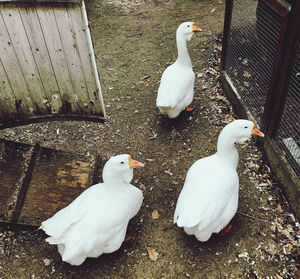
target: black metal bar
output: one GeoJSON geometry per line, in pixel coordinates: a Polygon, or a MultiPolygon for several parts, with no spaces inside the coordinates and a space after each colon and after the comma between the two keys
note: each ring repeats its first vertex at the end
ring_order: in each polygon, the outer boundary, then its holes
{"type": "MultiPolygon", "coordinates": [[[[280,77],[281,68],[282,60],[282,53],[284,52],[284,48],[286,43],[287,29],[289,17],[290,13],[281,13],[284,14],[282,19],[282,23],[280,32],[280,36],[275,56],[275,60],[273,66],[272,73],[268,90],[264,108],[264,111],[261,123],[262,123],[262,128],[266,134],[270,135],[269,131],[271,118],[277,117],[277,115],[273,113],[274,102],[277,93],[278,87],[278,81],[280,77]]],[[[268,7],[275,1],[265,0],[258,0],[263,2],[268,1],[268,7]]],[[[286,8],[287,12],[289,10],[286,8]]]]}
{"type": "Polygon", "coordinates": [[[269,111],[268,122],[268,130],[267,132],[270,138],[274,138],[276,134],[283,113],[285,101],[287,96],[288,90],[289,85],[297,51],[297,41],[300,40],[300,1],[297,1],[290,14],[289,20],[286,31],[287,36],[285,41],[284,54],[282,58],[282,62],[280,66],[280,70],[278,74],[278,78],[274,86],[273,98],[271,110],[269,111]]]}
{"type": "Polygon", "coordinates": [[[223,34],[222,44],[221,61],[221,70],[223,71],[225,70],[226,62],[227,51],[229,38],[230,29],[231,25],[232,13],[233,0],[226,0],[225,13],[224,23],[223,34]]]}

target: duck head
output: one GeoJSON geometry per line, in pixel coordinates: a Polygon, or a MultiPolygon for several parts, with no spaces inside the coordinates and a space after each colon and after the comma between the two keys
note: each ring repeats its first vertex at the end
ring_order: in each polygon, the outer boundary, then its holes
{"type": "Polygon", "coordinates": [[[139,162],[132,159],[130,155],[126,154],[122,154],[110,158],[106,163],[103,170],[103,179],[104,183],[109,182],[115,182],[119,181],[127,183],[130,183],[133,177],[133,168],[137,168],[144,167],[144,164],[139,162]]]}
{"type": "Polygon", "coordinates": [[[251,136],[256,135],[264,138],[264,134],[256,128],[254,123],[251,121],[242,119],[238,119],[228,124],[224,129],[228,130],[228,132],[230,132],[236,143],[242,143],[250,138],[251,136]]]}
{"type": "Polygon", "coordinates": [[[186,41],[189,41],[192,37],[194,33],[195,32],[199,32],[203,30],[196,26],[194,22],[185,22],[181,24],[180,25],[177,30],[177,36],[183,37],[186,41]]]}

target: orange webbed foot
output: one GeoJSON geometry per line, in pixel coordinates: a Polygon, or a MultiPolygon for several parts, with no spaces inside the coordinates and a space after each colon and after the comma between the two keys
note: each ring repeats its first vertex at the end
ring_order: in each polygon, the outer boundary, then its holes
{"type": "Polygon", "coordinates": [[[122,242],[127,242],[128,241],[132,238],[131,235],[126,235],[124,241],[122,242]]]}
{"type": "Polygon", "coordinates": [[[226,225],[225,228],[222,229],[219,233],[219,234],[224,236],[225,235],[231,230],[232,226],[232,224],[230,223],[226,225]]]}
{"type": "Polygon", "coordinates": [[[186,107],[186,109],[184,109],[188,112],[192,111],[194,109],[191,107],[186,107]]]}

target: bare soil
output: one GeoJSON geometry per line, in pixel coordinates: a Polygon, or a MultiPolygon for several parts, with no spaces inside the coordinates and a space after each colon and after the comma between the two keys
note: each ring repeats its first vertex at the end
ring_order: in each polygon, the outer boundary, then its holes
{"type": "Polygon", "coordinates": [[[83,154],[99,154],[106,159],[115,154],[128,153],[134,158],[145,163],[145,168],[136,170],[132,184],[142,189],[145,197],[142,209],[129,225],[128,231],[132,239],[124,243],[117,252],[94,259],[88,259],[78,268],[61,261],[56,248],[45,243],[46,235],[35,228],[1,225],[0,230],[0,278],[161,278],[299,278],[299,223],[294,217],[275,181],[262,153],[252,140],[246,147],[239,146],[240,156],[239,172],[240,180],[240,200],[238,212],[232,221],[233,229],[225,236],[215,235],[207,243],[200,243],[193,237],[187,235],[172,223],[174,209],[188,169],[194,161],[216,151],[217,137],[223,126],[236,116],[229,102],[223,94],[218,78],[219,52],[221,48],[220,35],[223,29],[224,1],[216,0],[178,0],[168,1],[152,0],[118,1],[90,0],[86,3],[97,60],[107,115],[106,123],[98,123],[70,121],[35,124],[0,131],[1,138],[34,144],[39,143],[43,146],[83,154]],[[179,23],[190,20],[203,29],[202,33],[194,35],[188,46],[196,74],[195,95],[192,112],[183,112],[175,121],[160,116],[155,106],[156,94],[162,71],[177,58],[175,32],[179,23]],[[153,261],[148,257],[147,246],[159,253],[157,260],[153,261]],[[154,220],[151,213],[158,210],[159,217],[154,220]]]}

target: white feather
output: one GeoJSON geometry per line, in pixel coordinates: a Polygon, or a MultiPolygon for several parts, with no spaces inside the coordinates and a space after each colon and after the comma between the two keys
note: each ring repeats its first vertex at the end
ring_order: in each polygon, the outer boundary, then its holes
{"type": "Polygon", "coordinates": [[[203,158],[195,162],[190,168],[187,174],[183,188],[179,196],[176,207],[174,217],[174,221],[179,227],[183,227],[187,234],[195,235],[199,241],[206,241],[210,238],[212,233],[217,233],[227,225],[236,213],[238,205],[238,200],[239,178],[236,170],[238,162],[238,153],[234,145],[237,142],[245,141],[251,137],[252,130],[254,126],[253,122],[246,120],[236,120],[225,127],[218,138],[217,153],[211,156],[203,158]]]}
{"type": "Polygon", "coordinates": [[[156,101],[156,105],[162,114],[166,115],[170,118],[176,118],[180,113],[184,109],[191,104],[194,94],[194,87],[195,75],[192,69],[192,65],[186,44],[193,34],[193,26],[192,22],[184,22],[178,28],[176,34],[176,39],[178,51],[178,57],[175,63],[166,68],[162,75],[156,101]]]}
{"type": "Polygon", "coordinates": [[[110,253],[119,249],[125,237],[127,227],[129,220],[137,214],[141,206],[143,198],[142,192],[137,188],[130,184],[132,177],[132,169],[130,169],[128,161],[129,155],[125,154],[112,157],[106,164],[103,171],[104,183],[97,184],[92,186],[86,190],[69,205],[58,212],[53,216],[42,223],[41,228],[50,236],[45,240],[50,244],[57,245],[63,260],[73,265],[81,265],[87,257],[97,257],[104,253],[110,253]]]}

